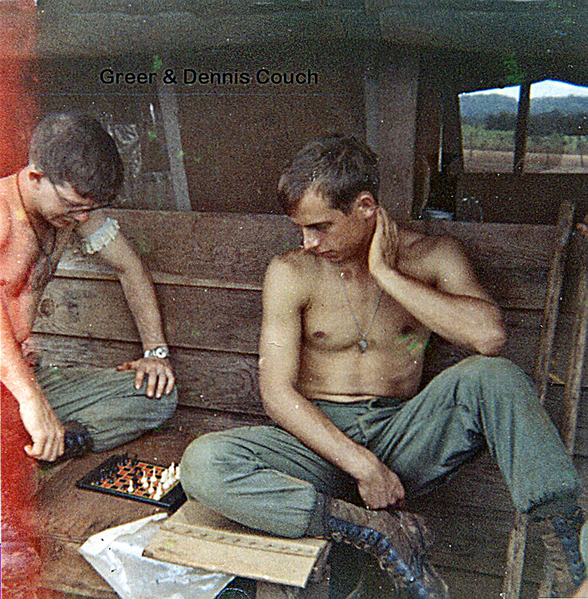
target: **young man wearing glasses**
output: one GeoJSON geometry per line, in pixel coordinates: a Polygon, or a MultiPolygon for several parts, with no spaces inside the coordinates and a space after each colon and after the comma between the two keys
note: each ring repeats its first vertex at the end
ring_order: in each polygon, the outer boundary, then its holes
{"type": "Polygon", "coordinates": [[[61,456],[75,455],[92,447],[98,451],[109,449],[132,439],[162,423],[175,411],[177,396],[160,315],[152,284],[139,258],[118,231],[118,223],[98,209],[106,206],[115,198],[123,182],[123,165],[113,140],[94,118],[79,113],[64,113],[47,116],[36,129],[31,140],[28,165],[16,174],[0,179],[0,375],[2,416],[2,589],[8,588],[11,579],[32,578],[38,559],[20,524],[34,460],[54,461],[61,456]],[[30,358],[27,342],[43,290],[53,274],[64,250],[75,237],[80,237],[86,253],[96,253],[115,270],[140,334],[144,357],[121,364],[117,369],[39,367],[30,358]]]}

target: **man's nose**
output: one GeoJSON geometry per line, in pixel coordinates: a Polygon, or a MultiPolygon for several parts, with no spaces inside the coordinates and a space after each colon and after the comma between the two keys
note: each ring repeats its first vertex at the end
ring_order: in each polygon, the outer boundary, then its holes
{"type": "Polygon", "coordinates": [[[319,236],[315,231],[303,229],[302,234],[303,232],[303,246],[304,250],[309,250],[315,248],[319,245],[319,236]]]}

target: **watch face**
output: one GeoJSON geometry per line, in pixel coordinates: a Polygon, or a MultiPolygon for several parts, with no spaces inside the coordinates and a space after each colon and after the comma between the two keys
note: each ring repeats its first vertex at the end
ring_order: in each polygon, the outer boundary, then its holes
{"type": "Polygon", "coordinates": [[[164,347],[158,347],[153,351],[153,355],[158,358],[163,359],[167,358],[169,354],[168,349],[164,347]]]}

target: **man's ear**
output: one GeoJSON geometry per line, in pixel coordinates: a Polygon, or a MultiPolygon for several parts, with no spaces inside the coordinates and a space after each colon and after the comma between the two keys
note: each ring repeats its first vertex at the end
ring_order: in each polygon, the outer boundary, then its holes
{"type": "Polygon", "coordinates": [[[377,212],[378,205],[371,193],[367,192],[361,192],[357,197],[355,201],[356,208],[359,212],[364,218],[368,219],[375,216],[377,212]]]}
{"type": "Polygon", "coordinates": [[[34,187],[38,187],[39,185],[46,176],[44,172],[34,164],[29,164],[29,167],[27,169],[27,175],[30,184],[34,187]]]}

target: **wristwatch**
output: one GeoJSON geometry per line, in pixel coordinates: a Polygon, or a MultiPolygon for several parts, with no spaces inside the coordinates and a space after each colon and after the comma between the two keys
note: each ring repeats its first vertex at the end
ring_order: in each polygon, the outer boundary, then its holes
{"type": "Polygon", "coordinates": [[[151,350],[146,350],[143,357],[146,358],[151,357],[155,357],[161,359],[168,358],[169,354],[169,349],[165,346],[160,346],[156,348],[151,350]]]}

